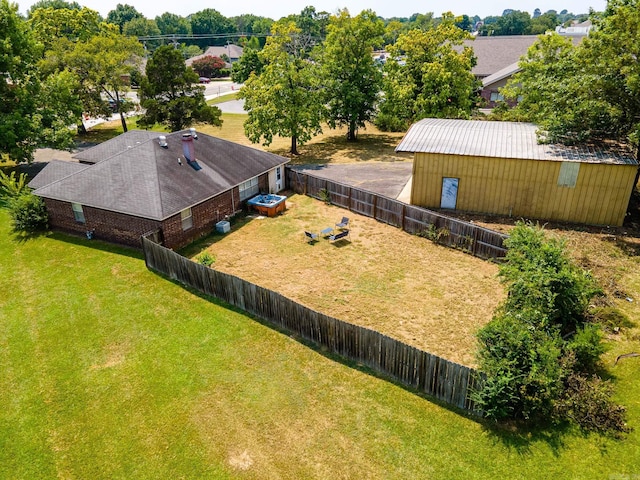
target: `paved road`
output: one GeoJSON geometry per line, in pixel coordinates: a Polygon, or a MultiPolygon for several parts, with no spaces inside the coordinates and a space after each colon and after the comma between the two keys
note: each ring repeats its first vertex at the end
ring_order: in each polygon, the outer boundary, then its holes
{"type": "Polygon", "coordinates": [[[233,100],[225,102],[215,105],[224,113],[240,114],[244,114],[248,113],[244,110],[244,100],[233,100]]]}
{"type": "Polygon", "coordinates": [[[296,170],[345,184],[355,186],[359,188],[403,201],[408,203],[409,199],[410,183],[412,172],[412,162],[370,162],[363,164],[336,164],[291,166],[296,170]]]}

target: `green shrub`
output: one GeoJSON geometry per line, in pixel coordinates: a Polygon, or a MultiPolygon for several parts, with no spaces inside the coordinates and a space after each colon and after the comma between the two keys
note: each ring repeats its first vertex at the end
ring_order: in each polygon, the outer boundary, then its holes
{"type": "Polygon", "coordinates": [[[210,253],[205,251],[197,257],[197,261],[201,264],[206,266],[209,267],[215,262],[215,257],[211,254],[210,253]]]}
{"type": "Polygon", "coordinates": [[[9,201],[9,208],[12,219],[12,223],[14,231],[21,231],[30,233],[48,229],[48,216],[45,204],[41,198],[29,193],[23,193],[12,197],[9,201]]]}
{"type": "Polygon", "coordinates": [[[589,274],[572,263],[561,242],[545,239],[541,228],[519,223],[512,232],[507,244],[506,263],[501,264],[499,274],[507,287],[508,297],[495,313],[492,321],[478,332],[478,365],[486,380],[471,396],[487,417],[495,419],[520,419],[528,421],[553,422],[572,421],[587,430],[623,432],[625,410],[611,402],[611,387],[594,375],[605,350],[599,325],[588,323],[588,307],[590,300],[599,290],[589,274]]]}
{"type": "Polygon", "coordinates": [[[585,373],[594,373],[600,361],[600,357],[606,350],[605,346],[602,340],[603,335],[600,327],[595,324],[587,324],[578,329],[566,346],[567,351],[571,352],[575,357],[575,361],[574,370],[585,373]]]}
{"type": "Polygon", "coordinates": [[[11,199],[22,194],[31,191],[27,185],[27,178],[26,174],[22,173],[16,179],[16,172],[12,171],[9,176],[0,170],[0,205],[9,206],[11,199]]]}

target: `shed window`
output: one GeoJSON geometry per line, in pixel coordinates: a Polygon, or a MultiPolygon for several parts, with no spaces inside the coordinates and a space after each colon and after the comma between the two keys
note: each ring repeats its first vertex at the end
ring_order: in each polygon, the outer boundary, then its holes
{"type": "Polygon", "coordinates": [[[239,185],[239,191],[240,201],[245,200],[259,193],[258,181],[258,177],[255,177],[239,185]]]}
{"type": "Polygon", "coordinates": [[[84,224],[85,222],[85,218],[82,205],[78,203],[72,203],[71,205],[75,220],[78,223],[84,224]]]}
{"type": "Polygon", "coordinates": [[[579,162],[562,162],[557,182],[558,186],[562,187],[566,187],[575,188],[579,172],[580,164],[579,162]]]}
{"type": "Polygon", "coordinates": [[[193,220],[192,215],[191,208],[188,208],[182,211],[181,212],[181,216],[182,228],[183,230],[187,230],[193,227],[193,220]]]}

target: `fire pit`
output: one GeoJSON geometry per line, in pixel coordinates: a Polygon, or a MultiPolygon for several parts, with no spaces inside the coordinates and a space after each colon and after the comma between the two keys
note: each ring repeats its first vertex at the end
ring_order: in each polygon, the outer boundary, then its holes
{"type": "Polygon", "coordinates": [[[261,214],[269,217],[273,217],[277,214],[284,211],[286,208],[286,198],[287,197],[273,194],[265,194],[256,196],[247,201],[248,204],[261,214]]]}

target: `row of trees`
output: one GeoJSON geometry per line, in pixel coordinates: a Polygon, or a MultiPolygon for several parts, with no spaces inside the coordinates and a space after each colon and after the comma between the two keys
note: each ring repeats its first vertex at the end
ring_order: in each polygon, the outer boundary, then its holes
{"type": "Polygon", "coordinates": [[[281,20],[272,26],[272,34],[261,51],[249,49],[234,67],[233,80],[245,83],[240,95],[248,112],[244,131],[252,141],[269,145],[275,135],[291,138],[291,153],[296,155],[298,144],[302,144],[321,132],[321,125],[324,120],[331,128],[346,127],[348,140],[356,140],[358,130],[373,120],[384,130],[404,131],[414,119],[429,117],[468,118],[475,104],[475,96],[478,84],[471,72],[475,59],[471,48],[463,46],[463,41],[471,36],[457,26],[452,14],[445,14],[441,22],[431,30],[415,29],[400,35],[395,44],[389,47],[389,58],[383,68],[375,63],[372,53],[385,34],[384,24],[373,11],[367,10],[352,18],[346,9],[329,18],[326,40],[319,45],[291,20],[281,20]]]}

